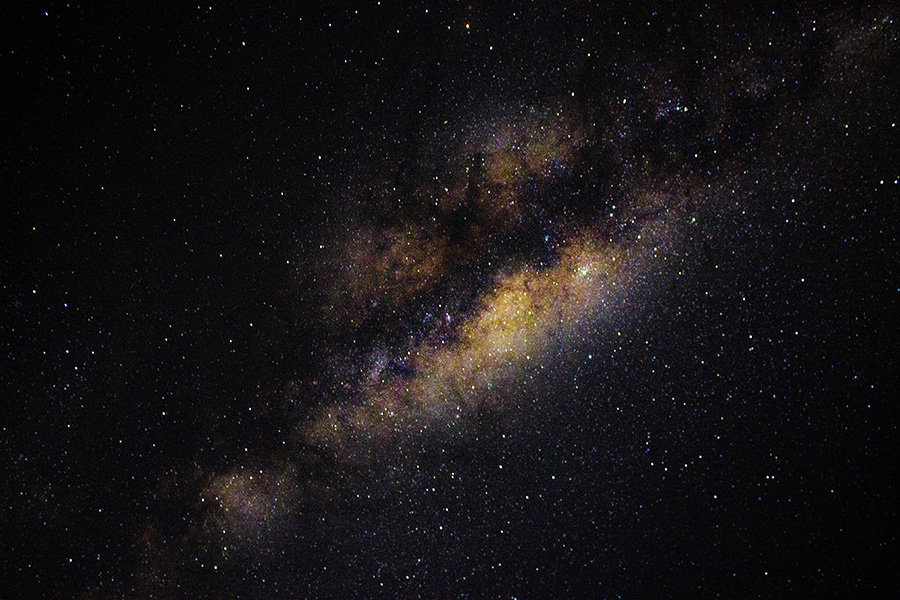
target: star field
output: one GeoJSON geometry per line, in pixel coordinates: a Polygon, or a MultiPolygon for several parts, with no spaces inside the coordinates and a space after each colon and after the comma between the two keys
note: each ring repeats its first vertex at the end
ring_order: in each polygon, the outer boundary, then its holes
{"type": "Polygon", "coordinates": [[[3,484],[0,505],[0,596],[12,598],[409,598],[876,597],[897,591],[894,468],[898,254],[897,24],[893,4],[866,7],[553,3],[373,3],[276,3],[262,8],[232,4],[107,10],[67,3],[5,9],[2,62],[8,132],[1,148],[7,207],[0,244],[0,316],[3,484]]]}

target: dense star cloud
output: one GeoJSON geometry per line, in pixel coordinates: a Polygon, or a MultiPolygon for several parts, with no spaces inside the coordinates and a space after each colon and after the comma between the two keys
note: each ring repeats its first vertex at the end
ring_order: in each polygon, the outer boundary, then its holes
{"type": "Polygon", "coordinates": [[[782,8],[526,3],[499,6],[371,2],[356,6],[203,6],[161,14],[111,15],[69,5],[8,15],[4,67],[8,112],[21,115],[2,149],[13,202],[2,262],[5,397],[2,555],[4,597],[144,598],[529,597],[868,596],[898,587],[890,565],[897,538],[878,524],[892,517],[897,490],[889,455],[897,439],[890,392],[896,382],[897,169],[897,29],[893,9],[782,8]]]}

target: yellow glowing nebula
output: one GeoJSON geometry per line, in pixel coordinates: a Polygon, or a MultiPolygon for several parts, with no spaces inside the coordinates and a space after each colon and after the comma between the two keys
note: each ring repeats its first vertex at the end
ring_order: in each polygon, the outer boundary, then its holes
{"type": "Polygon", "coordinates": [[[541,271],[525,267],[499,280],[481,299],[477,309],[460,325],[458,338],[451,344],[433,345],[423,341],[406,352],[413,375],[381,378],[364,389],[356,402],[324,407],[303,429],[304,443],[330,449],[347,459],[362,458],[374,447],[393,443],[396,437],[454,423],[479,409],[503,410],[505,401],[491,396],[490,391],[516,378],[525,364],[542,362],[558,340],[589,325],[604,308],[626,296],[633,282],[666,237],[664,219],[658,219],[627,243],[611,243],[594,232],[586,232],[562,248],[558,260],[548,269],[541,271]],[[492,406],[483,406],[486,398],[491,398],[492,406]]]}

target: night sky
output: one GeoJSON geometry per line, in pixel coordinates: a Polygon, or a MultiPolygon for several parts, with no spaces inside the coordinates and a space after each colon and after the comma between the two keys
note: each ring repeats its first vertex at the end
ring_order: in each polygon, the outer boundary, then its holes
{"type": "Polygon", "coordinates": [[[900,308],[900,111],[897,6],[884,1],[865,8],[786,3],[396,2],[384,1],[105,7],[47,2],[2,9],[3,207],[0,253],[0,598],[544,598],[883,597],[898,593],[897,466],[898,317],[900,308]]]}

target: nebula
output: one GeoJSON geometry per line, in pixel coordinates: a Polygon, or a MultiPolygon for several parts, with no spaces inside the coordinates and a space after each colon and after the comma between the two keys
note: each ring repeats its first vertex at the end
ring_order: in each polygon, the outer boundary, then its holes
{"type": "MultiPolygon", "coordinates": [[[[440,173],[430,181],[384,180],[341,192],[346,219],[327,229],[316,252],[297,261],[316,276],[309,296],[320,318],[320,332],[329,347],[313,377],[287,383],[279,394],[287,403],[281,418],[290,436],[269,462],[254,467],[238,462],[223,471],[197,474],[198,499],[189,510],[194,528],[172,543],[183,550],[182,560],[225,569],[230,558],[258,554],[296,533],[296,524],[340,499],[349,485],[328,483],[353,476],[353,469],[393,463],[430,446],[461,445],[487,415],[501,416],[533,400],[527,388],[546,371],[564,370],[577,348],[598,335],[609,335],[632,316],[632,308],[667,285],[684,259],[683,250],[710,202],[710,180],[689,170],[668,174],[616,158],[637,134],[611,109],[603,126],[592,121],[596,113],[559,100],[542,107],[504,107],[434,144],[418,171],[440,173]],[[624,185],[609,167],[630,173],[624,185]],[[604,139],[615,149],[602,149],[604,139]]],[[[680,100],[654,100],[658,119],[679,118],[680,100]]]]}
{"type": "Polygon", "coordinates": [[[516,401],[491,392],[502,389],[528,365],[540,365],[571,340],[586,335],[599,319],[615,319],[625,299],[647,291],[641,282],[670,249],[680,213],[676,205],[627,232],[615,235],[623,239],[607,239],[589,231],[563,244],[554,263],[541,271],[526,267],[495,280],[482,295],[471,314],[454,327],[454,334],[449,342],[434,335],[399,352],[404,366],[400,374],[381,368],[367,376],[367,383],[344,405],[328,406],[302,428],[305,443],[329,449],[342,456],[365,453],[368,444],[397,443],[397,438],[439,427],[449,427],[484,410],[495,411],[508,409],[516,401]]]}
{"type": "MultiPolygon", "coordinates": [[[[704,202],[697,177],[674,177],[644,185],[632,184],[618,191],[619,202],[598,186],[603,166],[588,141],[598,135],[596,124],[584,125],[590,114],[562,100],[543,107],[517,107],[500,110],[463,129],[464,136],[449,136],[453,143],[435,145],[444,152],[431,160],[455,166],[430,193],[424,186],[392,186],[389,204],[417,206],[414,210],[399,208],[391,220],[377,214],[359,224],[352,221],[327,237],[320,278],[326,291],[320,298],[321,311],[335,330],[388,332],[388,337],[365,356],[347,360],[339,391],[298,427],[298,437],[304,445],[331,451],[342,460],[360,461],[371,451],[435,429],[459,427],[483,411],[502,411],[516,404],[511,394],[502,393],[521,373],[549,361],[603,320],[621,319],[621,304],[649,290],[683,232],[687,214],[704,202]]],[[[347,203],[368,203],[377,193],[369,188],[347,203]]]]}

